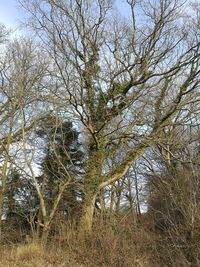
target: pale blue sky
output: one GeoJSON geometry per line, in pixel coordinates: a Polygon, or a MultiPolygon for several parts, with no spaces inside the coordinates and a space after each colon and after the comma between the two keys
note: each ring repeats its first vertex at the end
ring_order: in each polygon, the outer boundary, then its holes
{"type": "MultiPolygon", "coordinates": [[[[18,19],[22,16],[22,12],[17,6],[17,0],[0,0],[0,22],[4,24],[8,27],[12,27],[16,28],[18,24],[18,19]]],[[[120,12],[124,14],[127,14],[127,6],[123,0],[116,0],[116,3],[120,12]]]]}
{"type": "Polygon", "coordinates": [[[0,0],[0,22],[5,24],[6,26],[11,27],[16,27],[17,25],[17,20],[19,17],[19,13],[20,13],[18,8],[17,7],[17,1],[15,0],[0,0]]]}

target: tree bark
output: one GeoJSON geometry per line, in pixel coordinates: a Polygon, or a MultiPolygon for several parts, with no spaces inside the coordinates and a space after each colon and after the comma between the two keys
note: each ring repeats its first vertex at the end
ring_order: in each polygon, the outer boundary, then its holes
{"type": "Polygon", "coordinates": [[[99,185],[101,182],[101,176],[103,160],[103,154],[101,150],[95,149],[91,149],[89,153],[89,156],[87,169],[84,181],[84,201],[81,220],[80,221],[80,230],[86,235],[90,235],[92,231],[93,217],[94,213],[95,203],[96,197],[99,192],[99,185]]]}
{"type": "Polygon", "coordinates": [[[95,206],[96,194],[92,195],[89,195],[91,196],[86,195],[85,203],[83,208],[81,222],[80,229],[83,234],[87,236],[91,234],[92,230],[93,220],[94,210],[95,206]]]}

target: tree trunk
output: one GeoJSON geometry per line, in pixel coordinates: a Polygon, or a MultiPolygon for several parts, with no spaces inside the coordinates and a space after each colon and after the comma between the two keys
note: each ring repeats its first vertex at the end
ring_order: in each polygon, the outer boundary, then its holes
{"type": "Polygon", "coordinates": [[[100,222],[103,223],[104,223],[104,219],[106,210],[106,206],[105,195],[104,189],[101,189],[99,194],[100,204],[100,222]]]}
{"type": "Polygon", "coordinates": [[[8,165],[8,154],[7,154],[4,161],[2,169],[1,178],[0,195],[0,242],[2,239],[2,218],[4,211],[4,200],[7,187],[7,173],[8,169],[7,171],[8,165]]]}
{"type": "Polygon", "coordinates": [[[115,198],[114,194],[115,194],[114,188],[114,184],[111,185],[110,194],[110,205],[109,210],[110,208],[110,214],[112,214],[114,209],[114,196],[115,198]]]}
{"type": "Polygon", "coordinates": [[[80,222],[80,231],[87,235],[90,235],[92,230],[93,219],[95,204],[96,197],[99,192],[99,185],[101,182],[101,173],[102,169],[103,155],[102,151],[95,149],[92,148],[89,152],[89,157],[87,171],[84,180],[84,203],[82,212],[82,216],[80,222]]]}
{"type": "Polygon", "coordinates": [[[2,222],[3,208],[4,195],[3,190],[1,190],[0,195],[0,243],[2,239],[2,222]]]}
{"type": "Polygon", "coordinates": [[[141,215],[140,203],[139,194],[138,182],[138,178],[137,173],[135,168],[134,167],[135,180],[135,184],[136,198],[136,211],[137,215],[141,216],[139,215],[141,215]]]}
{"type": "Polygon", "coordinates": [[[94,210],[95,206],[96,194],[92,195],[94,196],[86,196],[85,203],[83,208],[81,222],[80,229],[83,234],[86,235],[86,236],[91,234],[92,230],[93,220],[94,210]]]}
{"type": "Polygon", "coordinates": [[[44,223],[44,225],[42,231],[41,242],[42,240],[42,245],[45,247],[47,244],[48,239],[50,230],[50,225],[49,227],[48,223],[44,223]]]}

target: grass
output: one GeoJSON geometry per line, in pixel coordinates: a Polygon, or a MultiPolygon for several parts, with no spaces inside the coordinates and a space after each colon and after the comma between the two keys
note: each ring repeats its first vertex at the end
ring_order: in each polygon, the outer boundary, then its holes
{"type": "Polygon", "coordinates": [[[148,218],[144,218],[138,222],[133,223],[132,219],[127,217],[126,219],[114,219],[94,225],[94,230],[91,236],[87,239],[79,235],[71,225],[65,224],[59,225],[59,229],[54,237],[52,236],[46,249],[40,243],[32,242],[21,244],[17,244],[10,246],[0,247],[0,267],[190,267],[200,267],[199,257],[200,253],[199,246],[199,238],[197,235],[197,241],[191,239],[191,245],[188,242],[183,244],[183,234],[179,227],[180,237],[178,232],[172,232],[172,228],[168,234],[168,229],[164,232],[155,232],[149,224],[148,218]]]}
{"type": "Polygon", "coordinates": [[[69,259],[68,255],[65,251],[61,250],[53,249],[49,249],[45,250],[43,246],[39,244],[35,243],[31,243],[27,244],[24,244],[8,248],[8,247],[1,250],[0,255],[0,267],[79,267],[74,263],[72,262],[73,258],[72,257],[70,262],[69,259]]]}

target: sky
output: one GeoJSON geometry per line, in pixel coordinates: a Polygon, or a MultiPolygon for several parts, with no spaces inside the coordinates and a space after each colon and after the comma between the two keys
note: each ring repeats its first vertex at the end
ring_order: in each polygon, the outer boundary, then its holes
{"type": "Polygon", "coordinates": [[[19,17],[20,11],[18,7],[17,9],[17,1],[15,0],[0,0],[0,22],[4,24],[8,27],[12,27],[16,28],[18,23],[17,21],[19,17]]]}
{"type": "MultiPolygon", "coordinates": [[[[17,7],[17,0],[0,0],[0,23],[2,23],[6,25],[4,26],[15,28],[17,27],[20,17],[22,17],[22,13],[19,7],[17,7]]],[[[120,12],[121,12],[124,14],[126,14],[128,9],[127,6],[123,0],[116,0],[116,3],[120,12]]]]}

